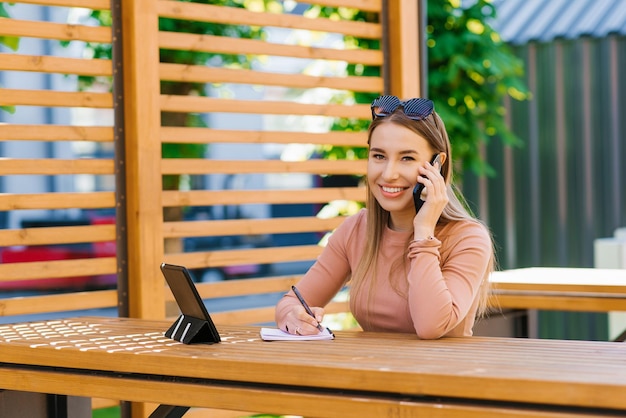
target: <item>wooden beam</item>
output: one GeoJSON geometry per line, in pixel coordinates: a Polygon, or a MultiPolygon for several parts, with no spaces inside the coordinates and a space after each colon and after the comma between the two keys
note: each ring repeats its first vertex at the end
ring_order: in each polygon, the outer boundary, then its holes
{"type": "Polygon", "coordinates": [[[171,49],[232,54],[244,54],[278,56],[283,56],[295,58],[344,61],[351,63],[359,63],[367,65],[381,65],[383,61],[383,54],[380,50],[322,48],[306,46],[271,43],[263,40],[234,38],[209,35],[200,35],[188,33],[162,32],[159,35],[159,47],[166,49],[171,49]]]}
{"type": "Polygon", "coordinates": [[[192,206],[215,205],[235,205],[255,203],[282,204],[307,203],[325,203],[335,200],[351,200],[364,202],[366,197],[365,187],[347,187],[343,188],[323,188],[301,189],[269,190],[203,190],[181,191],[163,191],[163,206],[192,206]]]}
{"type": "Polygon", "coordinates": [[[165,316],[164,283],[159,267],[163,259],[163,247],[161,193],[161,158],[159,95],[160,88],[158,71],[159,61],[157,36],[158,30],[158,21],[156,0],[128,0],[121,2],[124,88],[125,152],[126,199],[128,259],[128,311],[130,317],[158,319],[165,316]]]}
{"type": "Polygon", "coordinates": [[[168,17],[173,19],[192,20],[234,25],[248,25],[253,26],[258,24],[261,17],[265,25],[275,27],[323,32],[337,33],[355,37],[375,39],[380,38],[381,29],[379,24],[366,22],[346,20],[337,20],[321,17],[313,19],[295,14],[283,13],[261,13],[241,8],[225,7],[217,5],[213,5],[161,0],[158,4],[158,12],[161,17],[168,17]]]}
{"type": "Polygon", "coordinates": [[[420,33],[419,16],[420,8],[418,3],[422,0],[388,0],[386,31],[388,50],[386,54],[387,61],[386,74],[388,78],[389,93],[402,98],[419,97],[424,92],[421,83],[421,73],[424,69],[421,57],[422,41],[424,34],[420,33]]]}

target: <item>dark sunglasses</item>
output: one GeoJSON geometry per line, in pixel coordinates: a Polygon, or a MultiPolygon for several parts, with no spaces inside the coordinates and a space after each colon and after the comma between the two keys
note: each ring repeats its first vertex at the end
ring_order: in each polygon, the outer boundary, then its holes
{"type": "Polygon", "coordinates": [[[386,117],[392,114],[398,107],[402,106],[403,111],[406,116],[413,120],[419,121],[425,119],[433,113],[434,109],[434,105],[431,100],[420,98],[413,98],[406,101],[401,101],[398,97],[390,95],[383,95],[375,99],[371,105],[372,119],[386,117]]]}

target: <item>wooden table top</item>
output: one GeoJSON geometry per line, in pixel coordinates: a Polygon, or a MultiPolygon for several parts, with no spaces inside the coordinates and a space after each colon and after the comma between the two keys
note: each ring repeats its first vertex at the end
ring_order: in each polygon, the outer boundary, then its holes
{"type": "Polygon", "coordinates": [[[528,290],[561,291],[595,292],[610,293],[626,295],[626,269],[567,268],[533,267],[492,272],[490,279],[494,289],[507,290],[528,290]]]}
{"type": "Polygon", "coordinates": [[[480,337],[419,340],[413,335],[358,332],[336,332],[337,339],[330,341],[284,342],[264,342],[259,338],[259,327],[239,326],[218,326],[223,343],[215,344],[186,345],[163,337],[170,322],[117,318],[86,317],[0,326],[0,344],[1,362],[8,363],[91,370],[254,383],[405,394],[577,406],[581,407],[626,409],[626,344],[605,342],[542,340],[480,337]]]}
{"type": "Polygon", "coordinates": [[[537,268],[517,269],[493,272],[490,278],[492,286],[492,297],[490,303],[494,308],[530,309],[601,312],[620,311],[626,311],[626,270],[614,269],[574,268],[537,268]]]}

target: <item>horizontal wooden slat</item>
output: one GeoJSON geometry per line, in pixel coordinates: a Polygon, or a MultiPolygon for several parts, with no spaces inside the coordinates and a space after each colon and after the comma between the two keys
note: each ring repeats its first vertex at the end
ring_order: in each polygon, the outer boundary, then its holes
{"type": "Polygon", "coordinates": [[[15,229],[0,230],[0,242],[3,246],[57,244],[112,241],[116,239],[115,225],[90,225],[84,226],[50,227],[15,229]]]}
{"type": "Polygon", "coordinates": [[[311,232],[329,231],[337,227],[346,218],[340,217],[327,219],[323,219],[315,217],[285,217],[283,218],[261,219],[236,219],[211,221],[164,222],[163,234],[165,238],[174,238],[200,236],[245,235],[280,233],[311,232]]]}
{"type": "Polygon", "coordinates": [[[0,54],[0,70],[5,70],[35,72],[69,74],[92,76],[112,76],[112,64],[110,60],[96,59],[86,59],[66,58],[46,56],[11,54],[0,54]]]}
{"type": "Polygon", "coordinates": [[[494,271],[489,278],[495,291],[516,292],[523,294],[527,292],[560,293],[594,293],[617,294],[621,295],[625,293],[626,279],[626,269],[576,268],[533,267],[500,271],[494,271]]]}
{"type": "Polygon", "coordinates": [[[335,7],[342,7],[358,9],[365,11],[382,12],[382,0],[311,0],[306,3],[315,5],[319,5],[335,7]]]}
{"type": "Polygon", "coordinates": [[[261,413],[254,413],[243,411],[237,411],[221,410],[209,408],[191,408],[185,413],[184,418],[236,418],[247,417],[251,416],[264,415],[261,413]]]}
{"type": "Polygon", "coordinates": [[[183,265],[189,268],[212,267],[220,267],[230,265],[237,265],[254,263],[261,264],[280,262],[313,260],[321,253],[322,247],[315,245],[306,245],[302,246],[278,247],[248,249],[185,253],[165,254],[165,262],[173,264],[183,265]]]}
{"type": "Polygon", "coordinates": [[[42,209],[56,209],[79,208],[85,209],[94,208],[115,208],[115,196],[113,192],[93,192],[91,193],[53,193],[31,194],[22,194],[0,193],[0,210],[42,209]]]}
{"type": "Polygon", "coordinates": [[[103,257],[99,258],[81,259],[55,261],[10,263],[0,264],[0,281],[8,281],[32,279],[41,279],[73,277],[112,274],[116,273],[116,259],[113,257],[103,257]]]}
{"type": "Polygon", "coordinates": [[[578,294],[574,293],[548,294],[540,292],[522,293],[510,292],[498,293],[491,296],[490,301],[490,305],[495,309],[531,309],[588,312],[597,312],[626,311],[626,294],[619,297],[609,297],[599,294],[578,294]]]}
{"type": "MultiPolygon", "coordinates": [[[[323,416],[347,418],[388,415],[387,411],[394,411],[397,416],[408,417],[412,416],[440,418],[564,418],[568,416],[558,412],[547,412],[505,407],[460,404],[423,403],[410,399],[400,402],[395,398],[351,396],[342,395],[340,391],[327,391],[311,395],[285,389],[263,391],[236,386],[222,387],[204,383],[177,382],[175,387],[160,379],[146,379],[139,381],[130,374],[121,374],[115,377],[99,375],[90,376],[87,380],[83,375],[20,368],[12,370],[0,369],[0,379],[11,382],[10,390],[44,392],[53,384],[57,393],[76,396],[91,397],[116,396],[134,402],[149,405],[148,412],[159,402],[173,405],[179,403],[200,407],[224,408],[232,411],[245,407],[246,411],[234,415],[227,412],[212,414],[213,409],[208,409],[209,415],[204,414],[204,409],[200,409],[200,415],[195,413],[185,414],[185,418],[229,418],[254,415],[258,411],[270,411],[281,417],[289,411],[289,416],[316,416],[320,410],[327,411],[323,416]]],[[[245,369],[235,370],[234,374],[245,374],[245,369]]],[[[360,376],[352,380],[367,380],[360,376]]],[[[602,415],[606,418],[619,415],[602,415]]],[[[593,415],[577,415],[581,418],[593,415]]]]}
{"type": "Polygon", "coordinates": [[[185,82],[220,83],[234,83],[270,86],[281,86],[293,88],[327,88],[340,90],[363,91],[384,91],[383,79],[381,77],[349,76],[344,77],[312,76],[301,74],[294,74],[274,73],[240,69],[217,68],[202,66],[193,66],[180,64],[160,63],[159,68],[159,73],[162,80],[185,82]]]}
{"type": "Polygon", "coordinates": [[[355,132],[333,131],[321,133],[286,131],[257,131],[223,130],[204,128],[180,127],[162,127],[160,131],[161,141],[167,143],[265,143],[288,144],[294,143],[307,144],[319,144],[340,146],[363,147],[367,146],[367,132],[355,132]]]}
{"type": "Polygon", "coordinates": [[[237,324],[241,325],[246,324],[256,324],[270,322],[274,322],[274,314],[275,310],[273,306],[269,307],[252,308],[214,313],[211,316],[217,326],[228,324],[229,325],[233,325],[237,324]]]}
{"type": "MultiPolygon", "coordinates": [[[[226,281],[222,282],[208,283],[198,283],[197,286],[199,294],[204,299],[209,299],[249,295],[253,295],[282,292],[286,291],[300,279],[301,275],[290,275],[286,276],[280,276],[226,281]]],[[[170,291],[165,293],[168,295],[165,300],[173,301],[174,299],[170,291]]]]}
{"type": "Polygon", "coordinates": [[[92,398],[91,401],[92,406],[92,410],[102,409],[115,407],[120,405],[120,401],[119,400],[115,400],[99,398],[92,398]]]}
{"type": "Polygon", "coordinates": [[[363,119],[371,118],[370,105],[311,104],[306,104],[283,101],[268,101],[219,99],[219,98],[193,96],[161,95],[160,99],[161,105],[161,110],[173,112],[189,112],[206,113],[210,112],[231,113],[244,113],[272,115],[307,115],[333,117],[358,118],[363,119]]]}
{"type": "Polygon", "coordinates": [[[0,140],[6,141],[17,140],[56,141],[82,141],[105,142],[113,142],[114,136],[113,127],[109,126],[73,126],[51,125],[35,125],[7,124],[5,125],[0,125],[0,140]]]}
{"type": "Polygon", "coordinates": [[[0,175],[15,175],[38,174],[52,175],[59,174],[100,174],[102,175],[114,173],[114,164],[112,160],[98,159],[65,160],[55,159],[7,159],[2,161],[0,168],[0,175]]]}
{"type": "Polygon", "coordinates": [[[159,47],[164,49],[183,50],[232,54],[242,54],[280,56],[295,58],[319,60],[331,60],[356,64],[379,66],[383,64],[383,56],[381,50],[366,50],[348,49],[344,50],[325,48],[318,48],[303,46],[273,44],[265,41],[257,40],[222,37],[218,36],[189,34],[169,32],[159,32],[159,47]]]}
{"type": "Polygon", "coordinates": [[[26,37],[72,41],[80,41],[102,43],[111,43],[112,36],[111,27],[100,27],[71,24],[64,24],[40,21],[31,21],[15,19],[2,19],[2,25],[0,25],[0,35],[22,37],[26,37]]]}
{"type": "Polygon", "coordinates": [[[157,2],[157,12],[162,17],[167,17],[175,19],[204,21],[224,24],[264,26],[335,33],[369,39],[380,38],[382,34],[381,24],[343,20],[338,21],[320,17],[313,19],[291,14],[265,13],[252,11],[239,8],[189,3],[184,3],[177,1],[162,1],[157,2]]]}
{"type": "Polygon", "coordinates": [[[162,174],[204,174],[217,173],[232,174],[255,173],[300,173],[323,174],[347,174],[358,175],[365,174],[366,168],[366,160],[309,160],[296,162],[275,160],[234,160],[230,161],[222,160],[194,159],[162,159],[162,174]]]}
{"type": "Polygon", "coordinates": [[[0,299],[0,308],[1,316],[7,316],[58,312],[60,307],[64,310],[74,310],[112,308],[117,306],[117,290],[103,290],[99,291],[79,292],[51,295],[23,297],[7,298],[0,299]]]}
{"type": "Polygon", "coordinates": [[[0,89],[0,105],[10,106],[15,105],[58,107],[74,107],[97,108],[112,108],[113,104],[112,93],[74,92],[69,92],[38,90],[0,89]]]}
{"type": "Polygon", "coordinates": [[[163,206],[194,206],[217,205],[233,205],[257,203],[280,204],[307,203],[325,203],[335,200],[365,201],[365,187],[347,187],[345,188],[318,188],[297,190],[293,189],[283,190],[251,190],[237,191],[231,190],[209,191],[204,190],[194,191],[162,191],[163,206]]]}
{"type": "Polygon", "coordinates": [[[110,0],[19,0],[19,3],[36,4],[40,5],[53,6],[77,7],[84,8],[99,10],[106,10],[110,9],[110,0]]]}
{"type": "MultiPolygon", "coordinates": [[[[211,316],[217,327],[221,325],[250,325],[268,323],[273,323],[275,319],[275,306],[267,306],[265,307],[253,308],[229,311],[212,313],[211,316]]],[[[325,308],[325,313],[328,314],[346,312],[349,308],[349,302],[330,302],[325,308]]]]}

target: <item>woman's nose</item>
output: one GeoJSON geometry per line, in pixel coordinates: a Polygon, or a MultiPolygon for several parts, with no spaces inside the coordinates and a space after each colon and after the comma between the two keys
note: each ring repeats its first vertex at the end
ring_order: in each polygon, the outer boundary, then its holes
{"type": "Polygon", "coordinates": [[[396,179],[400,176],[399,175],[396,164],[389,162],[388,165],[387,163],[383,172],[383,178],[386,180],[392,180],[396,179]]]}

